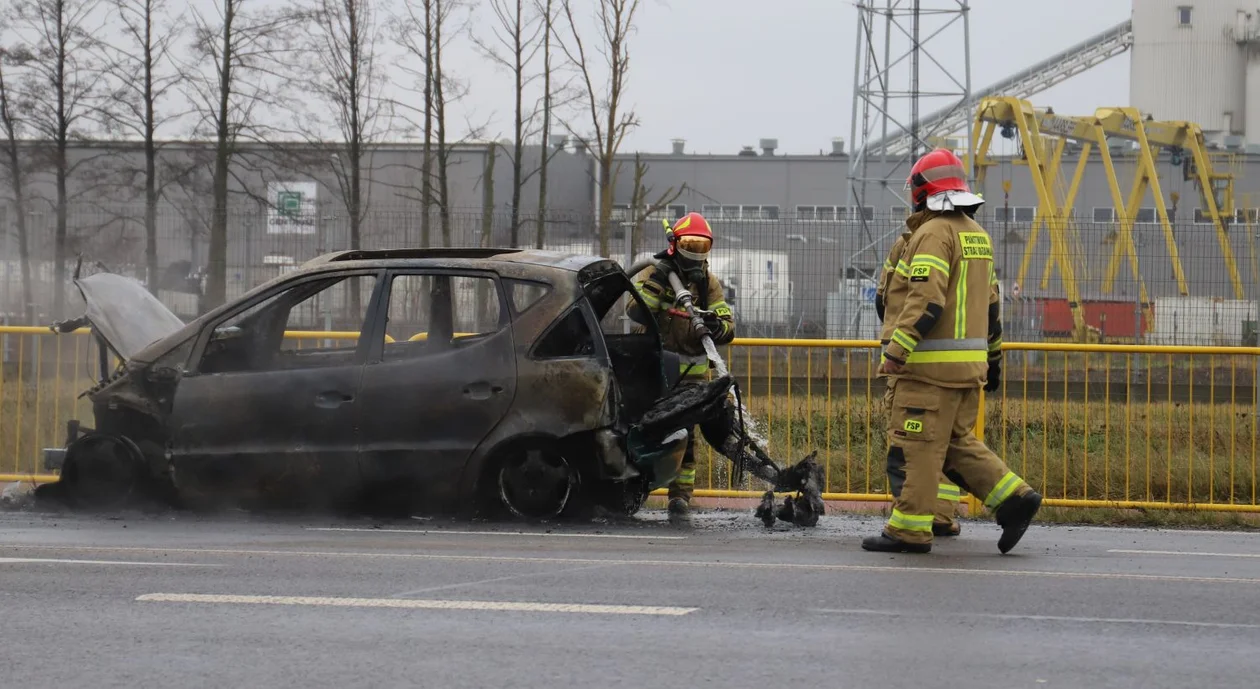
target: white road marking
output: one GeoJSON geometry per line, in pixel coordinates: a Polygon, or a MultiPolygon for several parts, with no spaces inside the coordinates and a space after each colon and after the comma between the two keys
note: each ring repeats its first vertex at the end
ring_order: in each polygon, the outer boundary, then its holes
{"type": "Polygon", "coordinates": [[[1127,549],[1109,549],[1107,553],[1126,554],[1156,555],[1211,557],[1244,558],[1260,558],[1260,554],[1248,553],[1229,553],[1207,552],[1183,551],[1149,550],[1127,549]]]}
{"type": "Polygon", "coordinates": [[[685,540],[687,536],[670,536],[614,534],[568,533],[477,531],[447,530],[391,529],[361,528],[329,527],[322,528],[308,527],[308,531],[341,532],[394,533],[401,533],[419,535],[455,535],[535,537],[590,538],[648,540],[685,540]]]}
{"type": "Polygon", "coordinates": [[[417,595],[437,591],[454,589],[528,578],[544,576],[553,576],[563,574],[611,567],[616,565],[590,565],[560,569],[550,569],[544,571],[510,575],[485,579],[434,586],[395,594],[394,598],[407,598],[417,595]]]}
{"type": "Polygon", "coordinates": [[[1033,570],[1008,570],[914,566],[897,566],[755,562],[669,560],[595,558],[560,558],[513,556],[487,556],[420,553],[375,553],[348,551],[298,551],[251,549],[152,548],[107,546],[60,546],[6,545],[5,548],[70,551],[81,550],[116,552],[183,553],[203,555],[233,555],[383,559],[402,559],[407,560],[473,562],[643,566],[648,567],[685,567],[840,572],[851,571],[908,574],[936,574],[1087,579],[1155,581],[1178,583],[1200,583],[1260,585],[1260,578],[1206,577],[1171,575],[1033,570]]]}
{"type": "Polygon", "coordinates": [[[141,566],[176,567],[221,567],[224,565],[210,564],[180,563],[166,562],[149,562],[102,560],[35,558],[0,557],[0,564],[69,564],[92,565],[141,566]]]}
{"type": "Polygon", "coordinates": [[[562,603],[444,600],[283,596],[155,593],[138,596],[137,601],[150,602],[303,606],[375,608],[485,611],[532,612],[680,616],[695,612],[699,608],[562,603]]]}
{"type": "Polygon", "coordinates": [[[943,612],[939,613],[924,613],[861,609],[820,609],[816,612],[828,614],[867,615],[886,617],[904,617],[927,618],[939,616],[947,616],[951,618],[961,618],[1008,621],[1043,621],[1100,624],[1159,625],[1204,628],[1239,629],[1260,629],[1260,624],[1200,622],[1189,621],[1128,618],[1109,618],[1037,615],[1001,614],[943,612]]]}

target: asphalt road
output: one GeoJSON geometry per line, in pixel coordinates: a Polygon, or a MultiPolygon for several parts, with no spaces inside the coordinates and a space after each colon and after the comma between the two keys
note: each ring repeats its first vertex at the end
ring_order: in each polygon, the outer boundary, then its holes
{"type": "Polygon", "coordinates": [[[702,514],[688,531],[671,528],[654,512],[632,523],[537,527],[413,520],[390,522],[172,515],[117,518],[20,513],[0,514],[0,686],[7,687],[653,687],[995,687],[1255,687],[1260,661],[1260,534],[1033,527],[1013,555],[998,555],[995,525],[966,521],[964,535],[923,556],[870,554],[858,549],[859,536],[879,528],[874,518],[827,516],[818,529],[764,531],[749,513],[702,514]]]}

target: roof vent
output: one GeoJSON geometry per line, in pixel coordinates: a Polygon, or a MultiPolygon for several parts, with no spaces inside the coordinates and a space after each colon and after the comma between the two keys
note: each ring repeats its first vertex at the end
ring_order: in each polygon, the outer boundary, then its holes
{"type": "Polygon", "coordinates": [[[778,139],[764,138],[759,141],[760,146],[763,151],[763,155],[768,156],[773,156],[775,150],[778,146],[778,139]]]}
{"type": "Polygon", "coordinates": [[[742,150],[738,154],[739,156],[744,157],[754,157],[757,155],[753,146],[744,146],[742,150]]]}
{"type": "Polygon", "coordinates": [[[683,155],[685,151],[685,139],[672,139],[672,151],[673,155],[683,155]]]}
{"type": "Polygon", "coordinates": [[[830,156],[840,156],[844,155],[845,150],[845,141],[843,137],[832,138],[832,147],[830,156]]]}

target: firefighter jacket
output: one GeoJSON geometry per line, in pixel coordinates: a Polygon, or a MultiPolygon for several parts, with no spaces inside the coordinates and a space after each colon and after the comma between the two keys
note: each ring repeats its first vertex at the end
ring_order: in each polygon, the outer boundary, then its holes
{"type": "MultiPolygon", "coordinates": [[[[681,356],[681,371],[688,376],[702,375],[708,372],[709,362],[699,336],[695,333],[686,314],[674,304],[676,296],[664,271],[669,269],[658,264],[643,270],[632,278],[636,289],[651,313],[642,315],[635,301],[627,302],[627,316],[642,324],[649,317],[654,319],[661,334],[664,348],[681,356]]],[[[726,302],[720,282],[712,273],[706,271],[707,281],[703,287],[687,281],[682,275],[686,288],[692,293],[694,306],[715,312],[719,324],[716,328],[710,325],[713,340],[716,345],[728,344],[735,337],[735,324],[732,311],[726,302]]]]}
{"type": "Polygon", "coordinates": [[[1001,338],[1000,303],[990,237],[982,227],[962,212],[921,211],[907,218],[908,235],[900,254],[893,263],[884,298],[886,339],[884,357],[903,363],[907,369],[897,376],[953,388],[980,387],[987,379],[988,359],[1000,356],[1001,338]]]}

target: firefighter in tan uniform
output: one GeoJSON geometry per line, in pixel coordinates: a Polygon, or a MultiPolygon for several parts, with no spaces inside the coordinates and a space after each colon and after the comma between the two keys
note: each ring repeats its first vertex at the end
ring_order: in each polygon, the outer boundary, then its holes
{"type": "Polygon", "coordinates": [[[991,241],[986,231],[965,212],[983,202],[969,191],[962,162],[951,151],[935,150],[914,163],[908,183],[915,212],[906,221],[910,232],[885,293],[885,324],[892,328],[881,360],[880,373],[889,376],[893,390],[890,398],[888,468],[891,481],[902,472],[905,478],[886,527],[879,535],[863,539],[862,548],[873,551],[926,553],[931,551],[933,517],[942,473],[971,494],[981,498],[1002,528],[998,549],[1004,554],[1017,544],[1041,505],[1042,498],[974,435],[981,386],[995,388],[1000,375],[1001,320],[991,241]],[[905,262],[904,273],[895,269],[905,262]]]}
{"type": "MultiPolygon", "coordinates": [[[[876,287],[875,306],[882,325],[881,334],[881,344],[886,346],[890,342],[893,326],[885,320],[884,297],[893,274],[908,274],[908,263],[901,258],[907,241],[913,233],[907,229],[896,239],[884,264],[876,287]]],[[[938,480],[938,491],[932,526],[933,535],[939,537],[952,537],[960,534],[961,527],[956,518],[957,506],[961,499],[961,490],[942,473],[938,480]]],[[[894,498],[899,497],[905,477],[904,467],[888,468],[890,488],[894,498]]],[[[894,387],[888,379],[884,400],[885,414],[891,411],[891,401],[894,387]]]]}
{"type": "MultiPolygon", "coordinates": [[[[663,341],[664,348],[679,355],[683,384],[706,380],[710,363],[700,340],[707,334],[719,346],[730,343],[735,337],[735,322],[718,278],[708,270],[707,261],[713,242],[712,228],[700,213],[691,212],[667,229],[668,248],[656,256],[659,263],[640,272],[631,279],[651,313],[643,315],[632,301],[628,308],[628,316],[642,324],[648,318],[655,319],[663,341]],[[694,328],[686,315],[674,309],[675,295],[665,271],[674,271],[694,297],[696,307],[712,312],[701,329],[694,328]]],[[[687,517],[694,489],[696,466],[694,447],[694,434],[690,432],[679,475],[668,487],[668,511],[673,518],[687,517]]],[[[724,418],[701,426],[701,430],[714,449],[723,450],[723,441],[732,430],[724,418]]]]}

